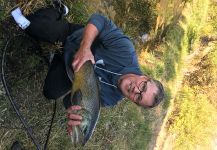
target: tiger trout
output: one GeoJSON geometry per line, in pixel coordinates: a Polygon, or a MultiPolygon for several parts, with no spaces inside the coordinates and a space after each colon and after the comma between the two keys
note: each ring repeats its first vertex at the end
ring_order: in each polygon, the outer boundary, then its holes
{"type": "Polygon", "coordinates": [[[71,95],[71,101],[72,105],[79,105],[83,108],[82,109],[76,112],[74,112],[82,116],[82,120],[80,125],[76,126],[73,127],[71,137],[72,142],[74,146],[75,147],[80,146],[84,146],[90,138],[93,133],[99,117],[100,109],[100,99],[98,81],[95,75],[93,66],[91,62],[92,61],[87,61],[80,69],[79,71],[74,73],[73,80],[72,90],[71,95]]]}

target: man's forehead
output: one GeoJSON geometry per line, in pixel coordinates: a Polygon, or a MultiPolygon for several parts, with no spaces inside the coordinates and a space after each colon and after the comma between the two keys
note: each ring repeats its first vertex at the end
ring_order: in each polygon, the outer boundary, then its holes
{"type": "Polygon", "coordinates": [[[157,93],[158,88],[157,87],[155,83],[151,81],[148,81],[147,84],[147,92],[149,93],[153,93],[153,94],[157,93]]]}
{"type": "Polygon", "coordinates": [[[139,75],[141,76],[137,76],[146,80],[151,80],[149,79],[151,78],[146,75],[139,75]]]}
{"type": "Polygon", "coordinates": [[[147,83],[147,88],[146,92],[142,93],[142,101],[145,102],[148,100],[154,99],[153,98],[156,94],[158,89],[157,88],[155,84],[153,82],[149,81],[147,83]]]}

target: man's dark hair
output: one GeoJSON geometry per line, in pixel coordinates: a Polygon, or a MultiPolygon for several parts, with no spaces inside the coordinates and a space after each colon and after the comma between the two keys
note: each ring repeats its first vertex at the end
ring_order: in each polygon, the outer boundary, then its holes
{"type": "Polygon", "coordinates": [[[149,108],[152,108],[156,106],[162,101],[163,101],[163,100],[165,97],[165,93],[164,88],[161,82],[157,80],[153,79],[151,79],[151,83],[152,81],[156,86],[158,89],[158,90],[154,98],[154,101],[152,106],[149,106],[149,108]]]}

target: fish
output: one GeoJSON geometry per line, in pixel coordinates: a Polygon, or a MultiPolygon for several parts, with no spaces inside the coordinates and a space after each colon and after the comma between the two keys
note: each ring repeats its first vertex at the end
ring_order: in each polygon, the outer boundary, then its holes
{"type": "Polygon", "coordinates": [[[86,61],[82,66],[78,72],[74,72],[73,79],[71,95],[71,104],[74,105],[79,105],[83,108],[81,110],[74,112],[82,116],[82,120],[80,125],[76,126],[73,127],[71,137],[72,144],[76,147],[80,146],[84,146],[91,137],[93,133],[97,123],[99,117],[100,111],[100,92],[98,80],[94,72],[94,69],[92,64],[91,61],[86,61]]]}

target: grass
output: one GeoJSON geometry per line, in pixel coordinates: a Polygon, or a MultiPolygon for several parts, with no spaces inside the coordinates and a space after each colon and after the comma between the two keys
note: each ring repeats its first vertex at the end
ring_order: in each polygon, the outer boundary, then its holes
{"type": "MultiPolygon", "coordinates": [[[[164,105],[166,105],[163,110],[173,110],[172,112],[176,113],[179,110],[185,109],[182,107],[187,107],[183,102],[182,97],[179,97],[179,91],[182,90],[182,86],[187,83],[185,82],[186,78],[184,78],[183,70],[188,67],[190,67],[186,65],[190,62],[185,62],[185,58],[196,49],[200,48],[200,36],[205,36],[202,34],[206,33],[205,35],[209,36],[213,31],[215,34],[215,30],[211,30],[212,27],[215,26],[216,22],[211,25],[206,24],[207,14],[209,13],[214,19],[215,17],[214,13],[210,14],[213,10],[209,10],[207,6],[213,7],[213,5],[209,5],[209,1],[194,0],[184,4],[182,8],[178,10],[173,17],[168,17],[168,14],[171,13],[168,8],[168,13],[159,13],[158,20],[160,20],[159,16],[167,21],[164,23],[162,23],[162,27],[158,27],[158,29],[149,44],[145,50],[141,52],[140,59],[140,63],[142,68],[144,72],[157,78],[163,81],[166,88],[167,97],[164,105]],[[163,67],[163,74],[162,71],[159,75],[159,66],[163,67]]],[[[202,118],[198,118],[194,120],[189,120],[188,116],[183,116],[184,122],[181,122],[175,130],[174,134],[175,136],[177,131],[179,134],[174,138],[173,142],[168,143],[165,139],[162,139],[162,143],[167,142],[168,148],[179,143],[179,147],[175,147],[174,149],[183,149],[188,147],[186,146],[193,146],[197,145],[196,141],[197,141],[196,137],[201,137],[196,135],[202,127],[196,131],[191,133],[182,129],[188,127],[187,122],[191,122],[192,124],[200,122],[200,123],[205,122],[206,116],[214,115],[215,113],[214,108],[209,108],[211,109],[209,113],[204,111],[205,107],[211,107],[210,103],[210,99],[214,99],[206,96],[210,94],[205,94],[200,98],[203,104],[194,104],[198,109],[202,108],[201,113],[204,113],[202,118]],[[195,142],[193,145],[189,144],[187,137],[191,135],[191,141],[195,142]],[[180,145],[179,141],[183,141],[180,145]],[[184,139],[179,139],[180,136],[184,139]]],[[[201,68],[206,61],[211,59],[202,60],[198,59],[201,61],[203,60],[198,67],[198,74],[190,75],[189,83],[190,82],[196,81],[196,85],[198,82],[205,83],[210,79],[212,84],[215,80],[211,80],[211,77],[216,76],[211,72],[217,72],[209,68],[213,68],[209,65],[204,70],[201,68]],[[204,78],[208,79],[206,81],[202,80],[204,78]]],[[[208,141],[208,140],[212,134],[211,132],[205,132],[208,130],[212,131],[214,123],[212,122],[206,131],[203,132],[208,136],[204,136],[204,140],[208,141]]],[[[165,121],[167,122],[165,126],[166,130],[167,130],[171,123],[175,116],[166,117],[165,121]]],[[[198,99],[198,97],[193,98],[187,98],[186,102],[187,101],[194,101],[194,99],[198,99]]],[[[178,119],[172,123],[176,124],[180,120],[178,119]]],[[[211,101],[212,105],[216,105],[216,102],[211,101]]],[[[190,111],[191,107],[185,108],[190,111]]],[[[204,94],[206,90],[210,91],[206,88],[203,92],[204,94]]],[[[173,3],[178,3],[181,1],[176,1],[173,3]]],[[[159,145],[158,149],[163,149],[159,145]]],[[[197,97],[200,93],[196,93],[197,97]]],[[[163,135],[163,131],[159,133],[163,135]]],[[[161,138],[160,134],[158,142],[161,138]]],[[[162,5],[165,11],[165,6],[162,5]]],[[[212,86],[215,90],[215,85],[212,86]]],[[[186,94],[191,92],[187,91],[186,94]]],[[[196,89],[200,91],[202,89],[196,89]]],[[[161,142],[157,143],[160,145],[161,142]]],[[[161,2],[166,2],[162,0],[161,2]]],[[[205,144],[208,146],[208,143],[205,144]]],[[[179,115],[175,114],[179,117],[179,115]]]]}
{"type": "Polygon", "coordinates": [[[217,113],[215,107],[210,103],[206,94],[196,94],[194,89],[188,88],[190,87],[185,86],[177,96],[176,105],[179,109],[174,112],[172,119],[173,119],[172,123],[169,128],[169,131],[174,134],[176,139],[174,141],[173,148],[179,150],[189,149],[188,150],[199,148],[200,149],[212,149],[212,147],[211,142],[216,135],[217,131],[216,133],[217,113]]]}
{"type": "Polygon", "coordinates": [[[184,41],[187,43],[186,49],[191,53],[195,48],[197,52],[199,48],[201,51],[197,54],[190,60],[192,62],[186,62],[189,66],[184,65],[187,67],[191,67],[192,70],[188,70],[189,73],[184,76],[182,84],[183,87],[180,89],[175,98],[174,107],[172,113],[167,120],[167,125],[166,125],[169,130],[166,143],[163,145],[170,145],[174,149],[213,149],[215,146],[213,142],[217,135],[216,128],[216,120],[217,122],[216,113],[216,101],[209,95],[215,95],[212,91],[217,89],[215,84],[216,80],[215,74],[216,70],[215,64],[212,60],[216,60],[215,49],[216,51],[216,43],[211,44],[207,47],[201,47],[200,38],[201,37],[208,34],[213,34],[207,32],[212,30],[206,28],[215,21],[206,22],[207,14],[209,15],[212,10],[208,11],[208,6],[212,7],[212,2],[210,5],[208,1],[202,1],[198,0],[188,4],[186,8],[183,13],[186,17],[187,26],[184,26],[187,30],[186,34],[188,38],[184,41]],[[168,139],[171,139],[170,143],[168,139]]]}

